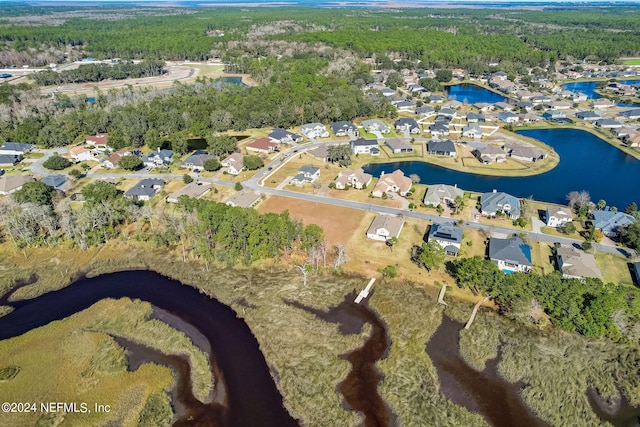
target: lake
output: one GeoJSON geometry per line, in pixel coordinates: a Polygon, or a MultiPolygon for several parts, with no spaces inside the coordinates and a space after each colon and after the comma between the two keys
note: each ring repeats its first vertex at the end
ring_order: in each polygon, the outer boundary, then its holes
{"type": "Polygon", "coordinates": [[[146,301],[176,316],[193,327],[205,337],[211,349],[210,361],[215,380],[219,382],[216,387],[223,385],[226,392],[226,405],[215,403],[205,404],[193,399],[184,399],[186,417],[177,421],[178,425],[266,426],[295,426],[299,423],[289,415],[282,405],[282,398],[274,382],[258,343],[246,323],[229,307],[201,293],[195,288],[149,271],[128,271],[103,275],[89,279],[82,279],[60,290],[29,300],[13,302],[7,302],[6,297],[0,298],[0,304],[13,306],[14,310],[0,319],[0,340],[22,335],[30,330],[67,317],[87,308],[101,299],[127,297],[146,301]]]}
{"type": "Polygon", "coordinates": [[[507,102],[509,99],[499,94],[476,85],[467,83],[462,83],[464,84],[453,85],[446,88],[445,91],[449,99],[469,104],[473,104],[479,102],[493,103],[500,102],[507,102]]]}
{"type": "MultiPolygon", "coordinates": [[[[580,92],[586,95],[591,99],[597,99],[602,97],[599,93],[595,92],[596,86],[596,81],[588,81],[584,82],[567,83],[562,85],[564,89],[575,92],[580,92]]],[[[615,105],[625,107],[635,107],[640,106],[640,104],[636,103],[627,103],[619,102],[615,105]]],[[[632,80],[621,80],[620,83],[627,84],[631,84],[635,83],[640,82],[637,78],[632,80]]]]}
{"type": "Polygon", "coordinates": [[[364,165],[364,171],[378,177],[382,171],[389,173],[399,168],[407,175],[416,173],[424,184],[456,184],[462,189],[477,192],[504,191],[520,198],[532,197],[536,200],[565,204],[567,194],[572,191],[588,190],[593,200],[605,199],[609,205],[622,209],[633,201],[640,202],[640,195],[632,185],[640,176],[640,160],[628,155],[588,132],[576,129],[540,129],[516,131],[521,135],[537,139],[553,147],[560,157],[560,163],[552,170],[542,174],[528,177],[500,177],[480,175],[456,171],[422,162],[400,162],[364,165]]]}

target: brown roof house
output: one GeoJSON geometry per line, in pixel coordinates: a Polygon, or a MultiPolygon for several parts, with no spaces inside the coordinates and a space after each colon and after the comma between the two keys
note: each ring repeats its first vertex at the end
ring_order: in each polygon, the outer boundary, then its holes
{"type": "Polygon", "coordinates": [[[123,148],[113,153],[103,162],[102,166],[109,169],[112,169],[117,167],[121,158],[127,156],[132,155],[131,151],[127,148],[123,148]]]}
{"type": "Polygon", "coordinates": [[[180,196],[186,196],[190,198],[195,198],[197,199],[203,196],[210,191],[210,186],[200,183],[193,181],[180,189],[172,193],[167,197],[166,201],[169,203],[178,203],[180,196]]]}
{"type": "Polygon", "coordinates": [[[268,154],[277,150],[278,144],[271,141],[271,138],[264,137],[256,140],[246,145],[246,150],[263,154],[268,154]]]}
{"type": "Polygon", "coordinates": [[[230,206],[235,207],[249,208],[254,206],[261,201],[261,196],[251,191],[240,191],[231,196],[225,203],[230,206]]]}
{"type": "Polygon", "coordinates": [[[361,189],[366,188],[370,184],[372,179],[372,175],[364,172],[362,168],[357,168],[359,169],[353,170],[348,169],[340,171],[336,180],[336,188],[340,189],[344,189],[348,186],[351,186],[357,189],[361,189]]]}
{"type": "Polygon", "coordinates": [[[34,177],[31,175],[12,175],[10,176],[4,176],[0,177],[0,195],[5,195],[13,193],[21,189],[24,184],[35,181],[34,177]]]}
{"type": "Polygon", "coordinates": [[[108,146],[108,133],[98,133],[94,135],[87,136],[85,140],[85,145],[92,146],[97,149],[105,150],[108,146]]]}
{"type": "Polygon", "coordinates": [[[412,180],[408,177],[406,177],[402,171],[398,169],[392,173],[388,174],[382,173],[378,181],[371,194],[375,197],[382,197],[384,193],[388,193],[393,192],[398,193],[402,196],[405,196],[412,186],[412,180]]]}
{"type": "Polygon", "coordinates": [[[240,153],[233,153],[230,155],[221,162],[222,166],[227,167],[227,172],[232,175],[237,175],[241,172],[244,167],[243,159],[243,155],[240,153]]]}
{"type": "Polygon", "coordinates": [[[377,215],[374,219],[366,233],[367,238],[385,242],[393,238],[393,237],[398,238],[402,229],[404,224],[404,220],[402,217],[387,215],[377,215]]]}
{"type": "Polygon", "coordinates": [[[560,245],[556,248],[556,258],[559,270],[562,272],[564,278],[576,278],[580,279],[587,278],[597,278],[602,280],[602,275],[596,263],[594,256],[572,246],[560,245]]]}

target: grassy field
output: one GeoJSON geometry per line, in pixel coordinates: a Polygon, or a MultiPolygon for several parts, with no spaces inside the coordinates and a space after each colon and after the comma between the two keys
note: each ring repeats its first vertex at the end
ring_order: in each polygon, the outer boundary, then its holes
{"type": "Polygon", "coordinates": [[[625,65],[640,65],[640,59],[626,59],[621,62],[625,65]]]}
{"type": "Polygon", "coordinates": [[[39,411],[32,413],[5,413],[2,417],[2,425],[65,425],[88,426],[112,424],[134,426],[150,422],[156,425],[167,425],[171,420],[171,407],[166,403],[153,419],[140,419],[150,396],[165,393],[174,381],[168,368],[152,364],[145,364],[133,372],[127,371],[126,357],[122,348],[107,333],[99,332],[95,325],[101,322],[121,322],[124,309],[127,317],[143,308],[143,304],[119,301],[102,301],[87,309],[68,318],[31,331],[21,336],[0,342],[1,369],[15,368],[19,371],[13,378],[3,381],[0,390],[0,400],[19,402],[86,402],[92,413],[61,413],[44,415],[39,411]],[[95,404],[109,405],[112,409],[110,413],[100,413],[93,410],[95,404]]]}
{"type": "Polygon", "coordinates": [[[633,281],[627,259],[623,256],[616,255],[599,252],[594,254],[596,262],[603,276],[603,280],[606,284],[610,282],[616,284],[633,285],[633,281]]]}

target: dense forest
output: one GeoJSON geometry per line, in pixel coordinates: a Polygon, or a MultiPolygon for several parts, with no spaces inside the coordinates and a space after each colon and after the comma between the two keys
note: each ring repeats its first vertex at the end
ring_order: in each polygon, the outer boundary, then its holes
{"type": "Polygon", "coordinates": [[[640,336],[640,292],[636,288],[621,285],[605,284],[600,280],[588,278],[583,281],[578,279],[564,279],[559,272],[543,275],[518,273],[504,274],[493,262],[475,257],[459,260],[449,265],[449,269],[461,287],[469,288],[477,294],[491,295],[503,313],[512,318],[523,320],[537,317],[537,322],[545,318],[538,311],[544,311],[553,324],[565,330],[574,331],[587,336],[607,336],[615,340],[637,340],[640,336]]]}
{"type": "Polygon", "coordinates": [[[611,62],[621,56],[640,54],[640,35],[636,29],[640,11],[636,8],[594,8],[582,7],[569,10],[423,9],[359,9],[357,14],[348,9],[288,8],[285,20],[279,8],[238,9],[234,8],[176,9],[173,15],[155,16],[146,8],[136,8],[137,13],[129,15],[109,9],[112,19],[55,18],[56,25],[51,25],[47,19],[40,19],[43,25],[17,25],[8,15],[51,14],[54,9],[40,8],[32,11],[9,8],[5,24],[0,27],[0,44],[19,53],[53,47],[68,49],[80,46],[86,54],[100,59],[118,57],[128,59],[203,60],[227,49],[229,41],[248,41],[267,36],[286,38],[290,40],[322,41],[337,46],[352,47],[363,55],[375,52],[396,53],[414,58],[459,63],[475,52],[479,58],[503,59],[531,64],[550,58],[571,56],[580,59],[591,57],[611,62]],[[210,37],[213,29],[224,31],[224,37],[210,37]]]}
{"type": "Polygon", "coordinates": [[[47,70],[31,74],[30,76],[38,85],[50,85],[87,82],[97,82],[108,79],[120,79],[150,77],[161,75],[163,71],[164,62],[156,60],[145,60],[140,63],[90,64],[82,65],[75,69],[58,72],[51,70],[47,70]]]}

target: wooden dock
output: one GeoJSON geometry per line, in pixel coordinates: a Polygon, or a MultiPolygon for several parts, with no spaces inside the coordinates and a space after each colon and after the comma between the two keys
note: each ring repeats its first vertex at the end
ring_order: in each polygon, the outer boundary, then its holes
{"type": "Polygon", "coordinates": [[[471,326],[474,320],[476,315],[479,308],[483,302],[488,300],[492,297],[488,296],[487,297],[477,302],[474,307],[471,315],[467,323],[466,323],[464,328],[468,330],[471,326]]]}
{"type": "Polygon", "coordinates": [[[372,286],[376,279],[372,278],[366,287],[359,293],[354,302],[358,305],[364,298],[368,297],[370,291],[372,286]]]}
{"type": "Polygon", "coordinates": [[[445,302],[444,301],[444,297],[446,292],[447,284],[443,285],[440,291],[438,296],[437,303],[440,304],[447,306],[449,305],[445,302]]]}

